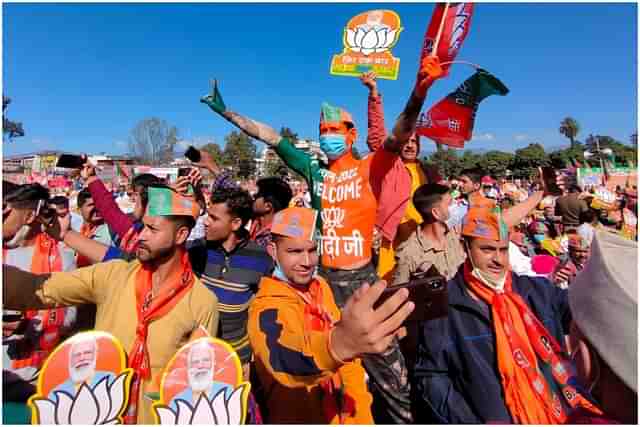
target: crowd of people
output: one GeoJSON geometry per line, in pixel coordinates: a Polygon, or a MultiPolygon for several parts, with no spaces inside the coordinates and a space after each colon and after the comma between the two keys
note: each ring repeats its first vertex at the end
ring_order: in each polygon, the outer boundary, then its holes
{"type": "Polygon", "coordinates": [[[406,105],[388,134],[375,75],[367,72],[360,79],[368,91],[366,141],[371,153],[362,156],[352,153],[358,131],[349,111],[326,103],[321,106],[318,138],[327,163],[309,156],[272,128],[232,110],[217,90],[201,100],[213,111],[250,136],[269,145],[304,181],[291,184],[279,176],[238,183],[205,151],[187,174],[170,183],[149,173],[135,176],[129,184],[108,190],[88,161],[79,172],[77,189],[56,195],[40,184],[3,184],[3,422],[29,422],[26,401],[33,394],[41,365],[58,343],[80,331],[94,329],[112,333],[123,345],[134,373],[125,423],[152,423],[150,392],[157,391],[158,377],[176,351],[200,329],[231,344],[241,360],[244,379],[251,382],[248,423],[311,424],[497,423],[555,424],[572,423],[637,423],[637,222],[637,188],[618,188],[614,202],[603,201],[596,189],[580,189],[570,168],[557,178],[563,194],[552,191],[542,176],[523,180],[497,179],[478,167],[445,178],[418,160],[422,141],[413,131],[429,88],[444,74],[437,57],[425,57],[406,105]],[[421,299],[415,287],[436,276],[445,286],[445,300],[421,299]],[[215,178],[211,186],[201,183],[204,170],[215,178]],[[425,316],[438,303],[441,314],[425,316]]]}

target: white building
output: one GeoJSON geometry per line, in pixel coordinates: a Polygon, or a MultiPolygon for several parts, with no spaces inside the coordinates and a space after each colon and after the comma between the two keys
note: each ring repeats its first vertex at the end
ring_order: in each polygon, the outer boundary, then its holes
{"type": "MultiPolygon", "coordinates": [[[[326,155],[321,150],[318,142],[310,139],[299,139],[294,142],[295,147],[309,154],[312,158],[321,160],[323,162],[327,162],[326,155]]],[[[258,177],[265,176],[267,169],[267,165],[278,160],[278,156],[274,149],[269,146],[266,146],[259,157],[255,159],[256,167],[256,173],[258,177]]]]}

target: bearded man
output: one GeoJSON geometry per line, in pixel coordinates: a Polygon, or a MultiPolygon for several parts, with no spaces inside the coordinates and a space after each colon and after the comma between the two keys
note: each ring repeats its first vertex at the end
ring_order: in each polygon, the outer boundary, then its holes
{"type": "Polygon", "coordinates": [[[87,267],[72,272],[36,275],[3,265],[3,300],[6,308],[20,310],[57,307],[91,302],[97,306],[95,329],[113,334],[128,351],[129,365],[134,371],[129,407],[125,415],[125,422],[148,424],[152,422],[151,400],[144,397],[145,392],[153,392],[163,368],[194,331],[203,326],[212,337],[216,335],[218,323],[217,298],[194,276],[185,246],[187,238],[201,209],[194,199],[180,194],[167,187],[156,186],[147,189],[148,201],[142,221],[143,227],[138,236],[136,260],[131,262],[116,260],[87,267]]]}
{"type": "Polygon", "coordinates": [[[79,336],[78,340],[74,337],[69,353],[69,361],[68,366],[70,379],[52,389],[49,395],[49,399],[53,401],[57,400],[54,393],[57,391],[63,391],[67,393],[71,396],[75,396],[82,384],[86,384],[89,388],[94,388],[97,383],[104,378],[108,376],[110,382],[114,377],[112,373],[96,370],[98,355],[98,345],[97,341],[94,337],[86,336],[79,336]]]}
{"type": "MultiPolygon", "coordinates": [[[[397,121],[392,134],[378,150],[361,159],[354,156],[352,149],[357,137],[357,131],[351,115],[344,109],[323,103],[321,107],[319,134],[320,147],[328,159],[328,167],[322,167],[319,162],[300,150],[287,138],[283,138],[275,129],[227,109],[216,86],[212,94],[202,99],[212,110],[252,137],[270,145],[287,165],[305,178],[311,191],[311,206],[318,211],[317,232],[322,235],[320,245],[321,258],[320,270],[331,286],[338,307],[344,307],[348,299],[364,282],[373,283],[378,279],[375,266],[372,262],[372,250],[377,209],[386,200],[381,197],[382,181],[398,156],[398,149],[414,132],[416,120],[429,88],[435,80],[444,75],[437,58],[428,56],[424,61],[418,74],[416,85],[404,110],[397,121]]],[[[410,423],[411,419],[407,371],[397,340],[385,353],[365,356],[363,363],[369,375],[370,385],[375,399],[376,421],[382,423],[410,423]]],[[[377,89],[370,88],[369,111],[382,116],[382,105],[377,89]]]]}
{"type": "Polygon", "coordinates": [[[171,407],[177,411],[177,405],[176,400],[180,399],[195,407],[200,397],[204,396],[211,401],[220,392],[224,390],[225,396],[229,396],[232,391],[232,387],[228,384],[218,382],[214,380],[215,368],[215,355],[214,350],[208,341],[203,340],[192,345],[189,351],[187,359],[187,372],[188,386],[181,392],[174,397],[171,402],[171,407]]]}

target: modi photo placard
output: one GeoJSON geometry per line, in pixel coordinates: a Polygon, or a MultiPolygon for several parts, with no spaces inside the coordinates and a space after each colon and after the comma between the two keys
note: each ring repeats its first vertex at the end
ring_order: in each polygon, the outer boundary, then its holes
{"type": "Polygon", "coordinates": [[[77,334],[60,344],[51,354],[44,363],[38,379],[36,394],[29,399],[28,403],[32,413],[32,424],[87,424],[91,425],[104,424],[122,424],[122,416],[127,407],[132,371],[126,367],[126,353],[117,339],[107,332],[91,331],[77,334]]]}
{"type": "Polygon", "coordinates": [[[158,424],[168,425],[181,424],[213,424],[236,425],[245,423],[250,386],[249,382],[243,382],[241,365],[239,357],[230,345],[219,339],[208,337],[203,337],[194,340],[181,348],[165,367],[160,386],[160,400],[153,405],[154,415],[158,424]]]}

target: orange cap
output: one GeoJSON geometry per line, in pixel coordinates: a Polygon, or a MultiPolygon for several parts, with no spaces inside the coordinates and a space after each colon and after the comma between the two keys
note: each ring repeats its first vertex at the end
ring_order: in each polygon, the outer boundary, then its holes
{"type": "Polygon", "coordinates": [[[506,239],[508,235],[508,229],[503,220],[499,209],[490,209],[482,207],[474,207],[472,206],[465,217],[461,234],[464,236],[482,238],[498,241],[506,239]]]}
{"type": "Polygon", "coordinates": [[[315,209],[296,207],[291,207],[278,212],[274,217],[271,228],[271,233],[293,238],[299,238],[312,241],[314,237],[314,231],[318,213],[315,209]]]}

